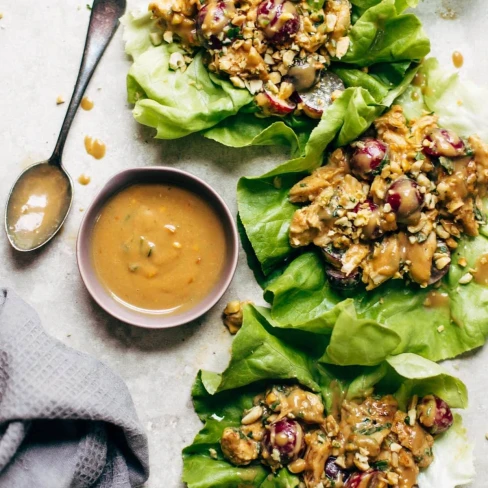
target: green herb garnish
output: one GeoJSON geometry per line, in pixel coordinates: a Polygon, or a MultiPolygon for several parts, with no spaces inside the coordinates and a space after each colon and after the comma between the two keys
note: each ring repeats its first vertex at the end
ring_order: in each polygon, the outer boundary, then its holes
{"type": "Polygon", "coordinates": [[[451,175],[454,169],[453,160],[447,157],[442,156],[440,157],[439,158],[439,162],[449,175],[451,175]]]}
{"type": "Polygon", "coordinates": [[[386,460],[380,460],[371,464],[371,467],[378,470],[382,471],[386,471],[388,469],[389,465],[388,461],[386,460]]]}

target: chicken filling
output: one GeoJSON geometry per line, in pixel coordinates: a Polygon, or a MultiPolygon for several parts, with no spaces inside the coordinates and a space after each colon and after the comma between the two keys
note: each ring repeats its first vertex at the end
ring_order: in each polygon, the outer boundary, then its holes
{"type": "Polygon", "coordinates": [[[478,236],[480,227],[486,222],[482,198],[486,197],[488,176],[488,147],[476,135],[464,140],[453,132],[439,127],[437,118],[433,113],[407,123],[401,107],[396,106],[376,121],[374,134],[335,151],[329,156],[327,164],[299,182],[290,190],[290,202],[306,205],[295,212],[291,223],[289,239],[293,247],[315,245],[321,249],[326,262],[326,270],[330,283],[337,288],[355,288],[362,280],[368,291],[391,279],[407,279],[424,287],[439,282],[448,271],[451,263],[451,253],[458,245],[458,240],[464,236],[478,236]]]}
{"type": "Polygon", "coordinates": [[[307,1],[273,0],[210,0],[203,2],[196,0],[156,0],[150,4],[149,8],[163,33],[155,42],[179,42],[184,52],[174,52],[169,59],[170,69],[185,70],[200,47],[204,48],[204,61],[210,71],[226,77],[238,88],[248,89],[255,96],[255,100],[264,115],[284,116],[291,113],[298,115],[303,113],[313,118],[320,118],[327,105],[340,94],[344,87],[341,80],[331,73],[323,74],[332,58],[340,59],[347,53],[350,43],[348,35],[351,22],[351,5],[349,0],[327,0],[322,9],[314,10],[307,1]]]}
{"type": "Polygon", "coordinates": [[[415,488],[420,469],[427,468],[433,461],[433,448],[435,437],[449,429],[453,422],[452,412],[444,401],[432,394],[420,399],[415,396],[411,399],[408,412],[402,411],[393,396],[372,396],[356,401],[343,399],[337,411],[326,413],[320,397],[297,386],[272,386],[266,393],[255,398],[253,408],[244,412],[240,427],[225,428],[221,440],[222,455],[234,465],[245,466],[259,462],[267,466],[274,472],[285,467],[293,474],[298,475],[303,486],[310,488],[388,488],[415,488]]]}

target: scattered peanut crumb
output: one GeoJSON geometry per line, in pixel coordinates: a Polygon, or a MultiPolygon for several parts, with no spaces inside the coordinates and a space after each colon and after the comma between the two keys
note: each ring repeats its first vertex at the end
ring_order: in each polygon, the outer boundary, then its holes
{"type": "Polygon", "coordinates": [[[464,257],[460,257],[458,260],[458,265],[464,268],[465,267],[467,266],[467,261],[464,257]]]}
{"type": "Polygon", "coordinates": [[[61,95],[59,95],[56,100],[57,105],[64,104],[65,102],[65,100],[63,96],[61,95]]]}
{"type": "Polygon", "coordinates": [[[466,273],[466,274],[462,276],[459,280],[459,284],[467,284],[471,282],[473,278],[473,275],[470,273],[466,273]]]}
{"type": "Polygon", "coordinates": [[[445,327],[442,325],[440,325],[437,329],[438,332],[441,333],[445,330],[445,327]]]}
{"type": "Polygon", "coordinates": [[[181,243],[180,243],[176,241],[174,242],[173,243],[173,247],[175,247],[177,249],[181,249],[182,247],[181,243]]]}
{"type": "Polygon", "coordinates": [[[242,325],[243,321],[243,312],[242,307],[246,304],[252,303],[249,301],[240,302],[239,300],[235,300],[228,303],[223,313],[223,320],[224,324],[232,335],[236,334],[240,329],[242,325]]]}

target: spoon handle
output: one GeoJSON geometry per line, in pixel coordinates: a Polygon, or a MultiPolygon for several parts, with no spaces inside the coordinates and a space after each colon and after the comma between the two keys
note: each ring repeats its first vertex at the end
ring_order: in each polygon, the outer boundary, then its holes
{"type": "Polygon", "coordinates": [[[94,0],[81,64],[78,76],[69,106],[53,153],[49,161],[53,165],[61,166],[61,158],[64,147],[70,128],[87,86],[104,52],[116,30],[119,24],[118,19],[122,16],[125,11],[126,5],[126,0],[94,0]]]}

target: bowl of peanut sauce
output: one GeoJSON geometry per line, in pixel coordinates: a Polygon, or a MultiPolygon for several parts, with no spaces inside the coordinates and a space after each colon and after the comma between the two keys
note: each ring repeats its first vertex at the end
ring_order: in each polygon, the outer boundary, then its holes
{"type": "Polygon", "coordinates": [[[108,313],[121,321],[137,326],[149,328],[166,328],[181,325],[196,319],[212,308],[226,291],[235,273],[238,255],[238,236],[235,221],[223,199],[205,182],[192,174],[169,167],[150,167],[125,170],[112,177],[95,198],[82,221],[77,240],[77,257],[81,277],[93,299],[108,313]]]}

